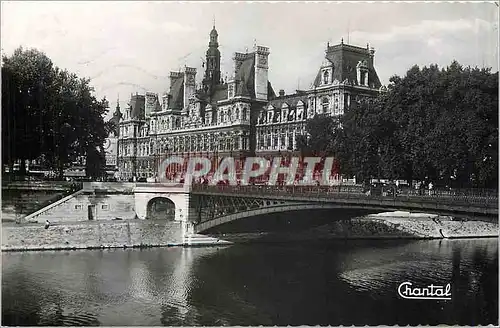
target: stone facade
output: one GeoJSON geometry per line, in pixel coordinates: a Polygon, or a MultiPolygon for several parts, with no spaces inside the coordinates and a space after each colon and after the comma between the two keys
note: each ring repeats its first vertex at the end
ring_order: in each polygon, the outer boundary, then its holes
{"type": "Polygon", "coordinates": [[[202,155],[212,157],[216,163],[220,157],[229,156],[240,158],[257,155],[270,156],[297,151],[297,136],[305,134],[306,121],[318,114],[341,115],[355,102],[367,97],[375,97],[381,89],[381,84],[374,67],[374,50],[368,46],[364,48],[341,43],[334,46],[327,45],[325,59],[310,90],[298,90],[295,94],[287,95],[282,91],[276,95],[268,79],[270,50],[266,47],[255,45],[251,53],[233,53],[234,70],[227,81],[221,80],[220,55],[218,47],[218,32],[213,27],[206,56],[204,77],[201,86],[196,85],[196,68],[185,67],[183,71],[170,73],[170,90],[160,98],[157,94],[135,95],[131,97],[130,104],[119,121],[118,162],[119,177],[123,179],[155,177],[158,165],[162,158],[173,155],[190,156],[202,155]]]}

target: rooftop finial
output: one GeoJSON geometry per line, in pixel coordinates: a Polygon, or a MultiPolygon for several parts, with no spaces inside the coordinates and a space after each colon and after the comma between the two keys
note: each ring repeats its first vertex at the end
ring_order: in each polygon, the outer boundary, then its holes
{"type": "Polygon", "coordinates": [[[342,36],[341,40],[341,44],[343,44],[344,40],[342,36]]]}
{"type": "Polygon", "coordinates": [[[215,24],[216,20],[215,17],[215,13],[213,16],[213,27],[215,30],[215,24]]]}

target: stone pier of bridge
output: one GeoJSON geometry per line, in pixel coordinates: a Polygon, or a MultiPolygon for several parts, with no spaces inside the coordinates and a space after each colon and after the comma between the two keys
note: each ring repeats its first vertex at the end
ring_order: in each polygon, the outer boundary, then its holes
{"type": "Polygon", "coordinates": [[[175,205],[174,220],[182,223],[184,234],[189,234],[194,230],[191,223],[195,214],[190,206],[190,198],[191,198],[189,186],[176,185],[137,183],[134,189],[134,196],[136,216],[140,219],[147,219],[149,203],[156,198],[161,198],[170,200],[175,205]]]}

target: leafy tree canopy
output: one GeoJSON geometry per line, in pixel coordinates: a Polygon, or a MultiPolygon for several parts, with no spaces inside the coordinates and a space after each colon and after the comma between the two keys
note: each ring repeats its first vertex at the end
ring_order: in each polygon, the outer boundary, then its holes
{"type": "Polygon", "coordinates": [[[340,160],[342,174],[353,175],[363,180],[379,176],[383,178],[428,181],[450,186],[496,188],[498,184],[498,73],[493,73],[488,69],[464,67],[453,61],[450,66],[441,69],[436,65],[421,68],[417,66],[412,67],[404,77],[392,76],[388,90],[375,99],[351,104],[337,125],[334,118],[315,118],[308,123],[307,128],[309,138],[300,144],[301,149],[320,149],[325,147],[340,160]]]}
{"type": "Polygon", "coordinates": [[[52,61],[42,52],[35,49],[24,49],[20,47],[10,56],[3,56],[2,75],[2,161],[12,166],[15,161],[20,160],[23,172],[25,160],[44,159],[45,163],[62,177],[64,169],[79,157],[86,157],[88,165],[91,165],[93,174],[104,166],[104,151],[102,146],[107,135],[104,119],[108,106],[106,99],[99,100],[95,98],[89,79],[80,78],[76,75],[53,65],[52,61]]]}

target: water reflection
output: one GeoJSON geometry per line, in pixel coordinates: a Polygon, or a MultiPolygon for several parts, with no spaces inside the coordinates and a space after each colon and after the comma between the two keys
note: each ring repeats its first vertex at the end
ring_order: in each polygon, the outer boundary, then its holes
{"type": "Polygon", "coordinates": [[[498,246],[495,240],[421,241],[403,242],[359,241],[302,244],[262,245],[239,245],[223,248],[175,248],[132,250],[21,253],[4,253],[2,257],[2,321],[8,325],[155,325],[176,326],[199,325],[211,326],[232,325],[328,325],[459,324],[464,325],[497,323],[498,311],[498,246]],[[405,280],[420,285],[452,283],[452,301],[402,300],[397,294],[397,286],[405,280]]]}

